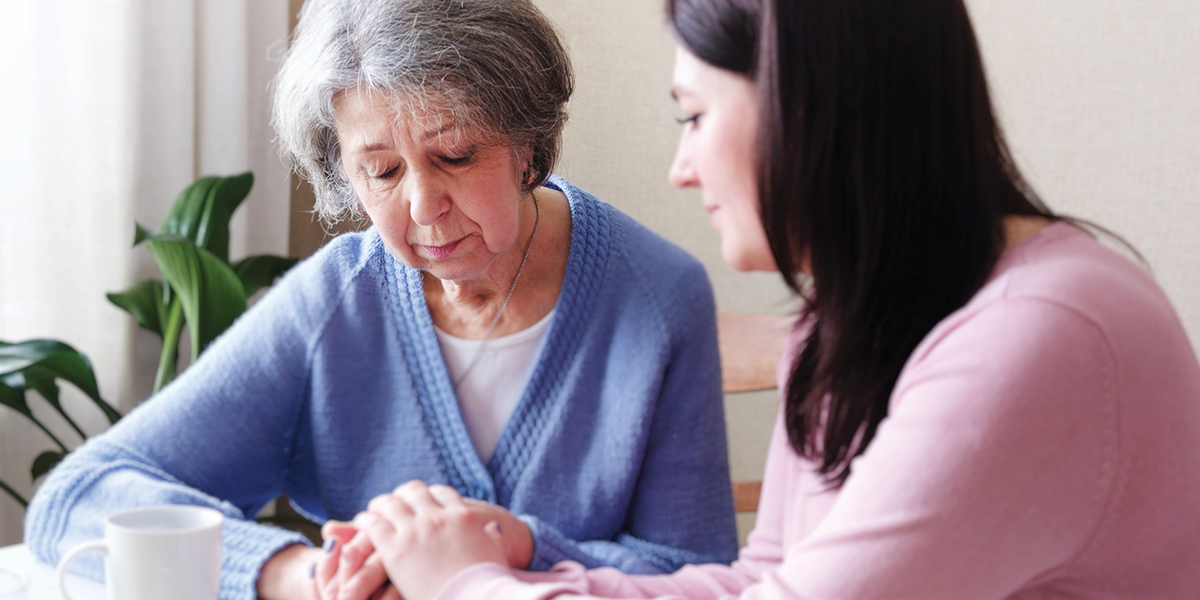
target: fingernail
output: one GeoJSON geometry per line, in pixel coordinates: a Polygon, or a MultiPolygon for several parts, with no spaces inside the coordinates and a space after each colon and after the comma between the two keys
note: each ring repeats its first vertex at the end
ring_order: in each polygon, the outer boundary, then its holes
{"type": "Polygon", "coordinates": [[[336,538],[330,537],[324,541],[322,548],[325,553],[328,554],[333,550],[336,544],[336,538]]]}
{"type": "Polygon", "coordinates": [[[308,578],[310,579],[314,579],[315,577],[315,570],[316,566],[315,561],[314,563],[310,563],[310,566],[308,570],[308,578]]]}

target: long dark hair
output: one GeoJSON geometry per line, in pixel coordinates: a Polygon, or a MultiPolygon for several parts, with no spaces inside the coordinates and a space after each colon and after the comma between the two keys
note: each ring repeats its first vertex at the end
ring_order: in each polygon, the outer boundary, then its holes
{"type": "MultiPolygon", "coordinates": [[[[851,460],[865,450],[887,412],[890,395],[906,359],[934,325],[965,304],[988,278],[1005,244],[1003,219],[1011,214],[1057,218],[1037,198],[1014,166],[993,112],[977,42],[962,0],[762,0],[751,7],[761,12],[750,62],[759,92],[760,199],[763,224],[779,270],[788,286],[807,300],[799,320],[810,332],[794,365],[786,393],[786,426],[793,449],[818,463],[823,477],[838,486],[849,476],[851,460]],[[806,265],[812,281],[798,274],[806,265]]],[[[668,14],[678,39],[707,63],[711,47],[737,48],[741,43],[717,43],[723,28],[717,25],[699,34],[688,6],[724,4],[727,11],[746,13],[745,2],[668,1],[668,14]],[[692,45],[696,37],[707,38],[705,49],[692,45]]]]}
{"type": "Polygon", "coordinates": [[[666,0],[667,21],[678,40],[704,62],[719,68],[751,77],[755,74],[757,47],[759,42],[760,0],[666,0]]]}

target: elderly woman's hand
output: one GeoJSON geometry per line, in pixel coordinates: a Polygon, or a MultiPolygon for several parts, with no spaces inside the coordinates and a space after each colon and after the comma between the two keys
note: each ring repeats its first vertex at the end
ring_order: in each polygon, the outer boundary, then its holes
{"type": "MultiPolygon", "coordinates": [[[[481,562],[494,562],[508,566],[507,544],[501,532],[504,527],[497,518],[507,521],[511,516],[505,517],[488,507],[466,502],[453,488],[439,485],[428,487],[423,482],[413,481],[400,486],[393,494],[380,496],[371,501],[367,510],[356,517],[353,523],[360,533],[343,547],[343,552],[360,553],[358,536],[366,536],[393,585],[407,600],[423,600],[434,597],[442,586],[461,570],[481,562]]],[[[363,559],[363,565],[370,563],[371,558],[363,559]]]]}
{"type": "Polygon", "coordinates": [[[359,600],[400,599],[399,593],[390,585],[378,555],[374,554],[374,549],[365,534],[360,534],[353,524],[330,519],[322,528],[322,535],[325,539],[324,554],[314,568],[315,585],[320,600],[359,600]]]}
{"type": "Polygon", "coordinates": [[[265,563],[256,582],[257,596],[265,600],[313,600],[321,598],[311,578],[311,570],[320,556],[319,550],[300,545],[292,545],[280,550],[265,563]]]}

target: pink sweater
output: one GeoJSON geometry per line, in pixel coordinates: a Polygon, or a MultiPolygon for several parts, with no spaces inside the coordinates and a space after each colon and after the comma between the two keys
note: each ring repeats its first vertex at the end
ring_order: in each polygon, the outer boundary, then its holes
{"type": "Polygon", "coordinates": [[[968,304],[937,325],[911,356],[893,391],[889,414],[866,452],[853,462],[853,474],[839,491],[825,491],[810,463],[792,452],[782,426],[777,422],[767,464],[756,527],[734,566],[690,566],[670,576],[627,576],[613,569],[585,570],[575,563],[560,563],[552,573],[515,572],[494,564],[475,565],[445,586],[439,598],[547,598],[566,593],[612,598],[911,599],[982,600],[1052,598],[1175,600],[1200,597],[1200,366],[1173,308],[1149,275],[1072,226],[1060,222],[1004,254],[991,279],[968,304]]]}

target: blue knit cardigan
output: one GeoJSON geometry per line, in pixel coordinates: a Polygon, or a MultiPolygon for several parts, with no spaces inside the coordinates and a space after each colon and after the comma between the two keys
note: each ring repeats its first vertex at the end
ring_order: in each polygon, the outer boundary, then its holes
{"type": "MultiPolygon", "coordinates": [[[[730,562],[736,554],[712,294],[701,264],[621,213],[561,179],[549,183],[570,199],[572,230],[567,270],[552,322],[523,393],[489,463],[480,461],[463,423],[425,301],[420,273],[394,260],[375,231],[342,236],[296,268],[225,333],[181,377],[112,428],[69,455],[42,485],[27,512],[26,542],[37,557],[53,563],[76,542],[101,537],[103,516],[132,507],[173,503],[213,506],[226,513],[221,599],[252,599],[261,565],[282,546],[306,542],[299,535],[246,520],[283,491],[299,511],[315,520],[352,518],[372,498],[412,479],[449,484],[465,495],[501,504],[530,524],[536,545],[531,569],[544,570],[566,558],[591,567],[609,565],[631,573],[670,572],[687,563],[730,562]]],[[[101,578],[100,558],[76,560],[80,573],[101,578]]]]}

